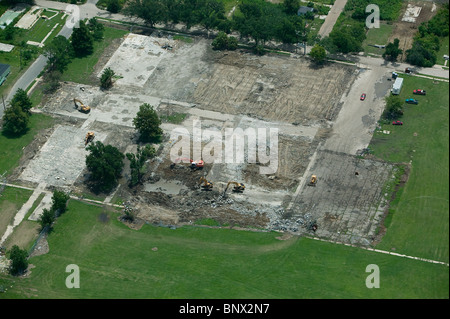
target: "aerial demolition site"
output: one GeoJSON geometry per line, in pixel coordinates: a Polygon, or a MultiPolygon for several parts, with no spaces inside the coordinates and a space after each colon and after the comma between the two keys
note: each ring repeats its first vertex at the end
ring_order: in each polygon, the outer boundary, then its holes
{"type": "Polygon", "coordinates": [[[389,75],[351,65],[331,63],[319,68],[303,57],[271,54],[259,56],[243,51],[212,51],[210,39],[194,38],[192,44],[177,40],[169,36],[148,36],[131,33],[127,35],[109,59],[96,66],[96,76],[100,76],[104,68],[110,67],[119,77],[110,90],[104,91],[98,87],[66,82],[44,102],[40,110],[58,118],[58,124],[27,147],[20,166],[14,174],[15,178],[30,186],[44,185],[49,189],[55,188],[78,194],[87,193],[86,146],[91,140],[113,145],[123,152],[136,152],[139,137],[132,122],[142,104],[149,103],[163,119],[179,116],[181,122],[162,121],[164,136],[161,144],[154,144],[158,156],[148,161],[148,169],[142,184],[132,188],[128,186],[130,173],[127,159],[119,186],[108,197],[105,204],[113,198],[121,198],[135,212],[137,222],[177,227],[206,219],[213,219],[223,227],[239,227],[257,230],[277,230],[299,235],[310,235],[360,245],[369,245],[375,240],[388,203],[384,188],[396,170],[392,165],[367,157],[358,155],[369,142],[383,108],[383,98],[389,90],[384,81],[389,75]],[[359,101],[360,87],[365,87],[368,77],[376,81],[374,90],[366,102],[359,101]],[[235,135],[234,145],[229,141],[235,135]]]}

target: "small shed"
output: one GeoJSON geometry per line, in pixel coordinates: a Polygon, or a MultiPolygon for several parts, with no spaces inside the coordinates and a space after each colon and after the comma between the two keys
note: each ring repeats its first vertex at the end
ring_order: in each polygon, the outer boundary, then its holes
{"type": "Polygon", "coordinates": [[[305,14],[309,12],[313,13],[314,12],[314,8],[305,6],[301,6],[298,10],[297,15],[299,15],[300,16],[305,14]]]}
{"type": "Polygon", "coordinates": [[[0,84],[1,86],[6,79],[10,72],[10,65],[6,64],[0,64],[0,84]]]}

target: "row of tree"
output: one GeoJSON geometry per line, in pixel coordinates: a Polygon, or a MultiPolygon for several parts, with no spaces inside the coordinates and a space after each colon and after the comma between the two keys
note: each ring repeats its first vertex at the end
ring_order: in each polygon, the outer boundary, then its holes
{"type": "Polygon", "coordinates": [[[239,32],[241,36],[253,39],[258,45],[269,40],[276,40],[285,43],[296,43],[302,41],[305,36],[305,19],[297,15],[297,11],[300,5],[300,0],[286,0],[281,5],[262,0],[243,0],[239,3],[238,9],[231,20],[225,16],[225,8],[223,2],[219,0],[130,0],[122,12],[128,15],[141,18],[152,27],[158,23],[183,23],[189,28],[198,25],[208,30],[216,29],[228,33],[234,30],[239,32]]]}

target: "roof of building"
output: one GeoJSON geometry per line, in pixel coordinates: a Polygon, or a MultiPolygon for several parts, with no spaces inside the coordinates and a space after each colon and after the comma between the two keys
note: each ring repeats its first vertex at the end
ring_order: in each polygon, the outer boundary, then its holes
{"type": "Polygon", "coordinates": [[[313,12],[314,10],[314,8],[309,7],[305,6],[301,6],[298,10],[297,14],[299,15],[304,14],[308,12],[313,12]]]}
{"type": "Polygon", "coordinates": [[[4,75],[3,74],[8,68],[10,68],[10,65],[6,64],[0,64],[0,75],[4,75]]]}

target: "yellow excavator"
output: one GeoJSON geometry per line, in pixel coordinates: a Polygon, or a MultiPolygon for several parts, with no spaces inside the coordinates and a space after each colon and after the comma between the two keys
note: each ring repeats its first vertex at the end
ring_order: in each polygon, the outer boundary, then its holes
{"type": "Polygon", "coordinates": [[[316,186],[317,181],[317,177],[316,175],[312,175],[309,184],[308,182],[308,186],[316,186]]]}
{"type": "Polygon", "coordinates": [[[90,131],[86,134],[85,141],[85,146],[95,138],[95,133],[91,131],[90,131]]]}
{"type": "Polygon", "coordinates": [[[232,191],[238,193],[242,193],[245,189],[245,185],[242,183],[235,182],[233,181],[229,181],[223,193],[223,196],[225,196],[229,186],[232,184],[234,185],[232,191]]]}
{"type": "Polygon", "coordinates": [[[78,99],[74,98],[73,100],[75,105],[78,110],[84,113],[89,113],[91,109],[90,106],[85,105],[78,99]],[[78,102],[79,104],[79,105],[77,104],[78,102]]]}
{"type": "Polygon", "coordinates": [[[213,183],[212,183],[208,181],[207,181],[205,177],[201,177],[199,181],[199,183],[204,183],[201,186],[202,189],[205,190],[212,190],[213,186],[213,183]]]}

